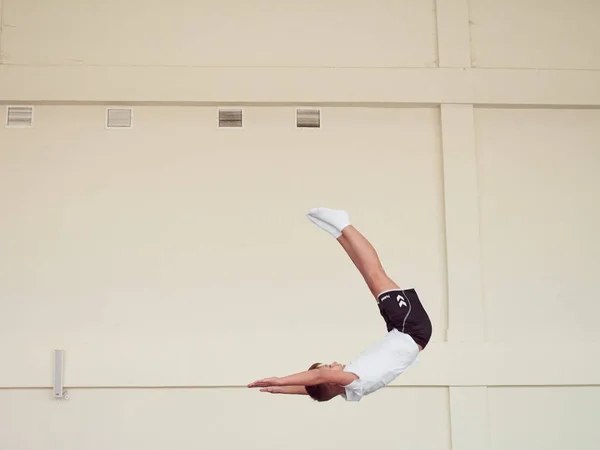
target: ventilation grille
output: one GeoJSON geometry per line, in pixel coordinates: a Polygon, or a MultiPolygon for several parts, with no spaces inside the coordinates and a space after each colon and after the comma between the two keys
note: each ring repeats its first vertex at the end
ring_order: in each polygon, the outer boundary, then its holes
{"type": "Polygon", "coordinates": [[[106,115],[106,129],[128,129],[132,128],[132,108],[113,108],[115,109],[108,108],[106,115]]]}
{"type": "Polygon", "coordinates": [[[296,116],[296,126],[299,128],[320,128],[321,123],[320,116],[320,110],[316,109],[298,109],[296,116]]]}
{"type": "Polygon", "coordinates": [[[33,106],[8,106],[7,108],[5,125],[9,128],[28,128],[32,127],[33,121],[33,106]]]}
{"type": "Polygon", "coordinates": [[[242,127],[243,123],[243,115],[241,109],[220,109],[218,113],[219,125],[220,128],[237,128],[242,127]]]}

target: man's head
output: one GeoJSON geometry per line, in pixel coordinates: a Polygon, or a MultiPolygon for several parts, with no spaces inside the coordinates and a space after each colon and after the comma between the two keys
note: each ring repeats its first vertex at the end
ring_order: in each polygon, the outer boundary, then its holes
{"type": "MultiPolygon", "coordinates": [[[[309,386],[305,386],[308,395],[316,401],[321,402],[329,401],[344,392],[344,388],[336,384],[328,383],[323,383],[317,385],[309,386]]],[[[320,363],[316,363],[310,366],[308,370],[320,370],[343,371],[344,366],[334,361],[332,364],[326,365],[320,363]]]]}

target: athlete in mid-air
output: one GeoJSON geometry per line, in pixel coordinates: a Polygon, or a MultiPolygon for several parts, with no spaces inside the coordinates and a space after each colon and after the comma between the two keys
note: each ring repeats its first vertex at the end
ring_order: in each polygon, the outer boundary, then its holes
{"type": "Polygon", "coordinates": [[[318,402],[328,401],[340,395],[347,401],[358,401],[364,396],[374,392],[388,385],[415,362],[419,353],[426,347],[431,337],[432,327],[430,320],[415,290],[402,288],[389,278],[383,268],[375,250],[366,238],[351,224],[347,211],[324,208],[310,209],[307,216],[315,224],[335,237],[344,249],[363,277],[376,300],[381,314],[386,322],[388,333],[380,340],[345,366],[335,362],[328,365],[317,363],[310,366],[309,370],[289,376],[268,378],[256,381],[247,386],[251,388],[261,388],[262,392],[281,394],[291,394],[308,395],[318,402]]]}

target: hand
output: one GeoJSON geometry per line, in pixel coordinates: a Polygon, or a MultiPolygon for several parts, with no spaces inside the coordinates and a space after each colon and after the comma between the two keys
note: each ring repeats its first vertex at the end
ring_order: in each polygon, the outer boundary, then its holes
{"type": "Polygon", "coordinates": [[[274,387],[269,387],[261,388],[259,392],[264,392],[274,394],[302,395],[308,395],[308,394],[304,386],[278,386],[274,387]]]}
{"type": "Polygon", "coordinates": [[[274,377],[270,378],[267,378],[260,380],[254,382],[248,385],[249,388],[260,387],[266,388],[267,387],[280,386],[279,379],[280,378],[274,377]]]}
{"type": "Polygon", "coordinates": [[[285,387],[281,387],[277,386],[275,387],[265,387],[260,389],[260,392],[270,393],[273,394],[284,394],[288,393],[288,392],[285,387]]]}

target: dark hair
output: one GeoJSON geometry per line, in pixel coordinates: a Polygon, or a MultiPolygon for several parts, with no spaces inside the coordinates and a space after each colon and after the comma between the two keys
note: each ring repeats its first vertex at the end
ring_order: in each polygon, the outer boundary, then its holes
{"type": "MultiPolygon", "coordinates": [[[[327,385],[323,384],[317,384],[319,385],[305,386],[306,391],[310,397],[316,401],[321,402],[327,401],[331,399],[330,393],[328,391],[327,385]]],[[[310,366],[308,370],[314,370],[320,367],[322,363],[315,363],[310,366]]]]}

